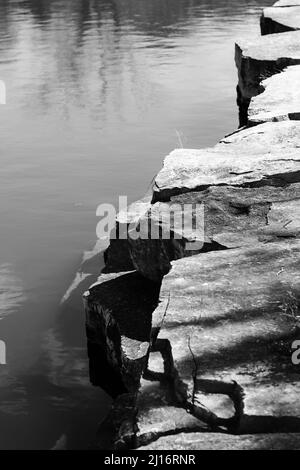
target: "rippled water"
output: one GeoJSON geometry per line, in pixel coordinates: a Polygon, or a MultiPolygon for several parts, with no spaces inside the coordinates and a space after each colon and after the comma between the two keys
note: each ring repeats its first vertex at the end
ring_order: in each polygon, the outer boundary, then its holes
{"type": "Polygon", "coordinates": [[[105,415],[110,399],[99,389],[93,389],[89,384],[85,345],[84,322],[80,297],[82,285],[62,308],[59,301],[72,280],[83,251],[92,247],[96,236],[96,206],[102,202],[116,202],[118,194],[127,195],[130,201],[143,195],[152,178],[161,165],[163,156],[176,146],[199,147],[211,145],[238,125],[235,98],[236,72],[234,64],[234,41],[237,37],[258,33],[260,9],[274,1],[180,0],[0,0],[0,77],[7,85],[7,104],[0,107],[0,340],[5,340],[7,347],[7,366],[0,366],[0,448],[51,448],[60,437],[66,448],[86,448],[94,437],[97,424],[105,415]]]}

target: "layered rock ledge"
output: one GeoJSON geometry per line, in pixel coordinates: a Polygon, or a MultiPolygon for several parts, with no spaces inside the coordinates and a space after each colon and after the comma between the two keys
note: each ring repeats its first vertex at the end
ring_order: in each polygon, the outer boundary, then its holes
{"type": "Polygon", "coordinates": [[[261,94],[253,98],[250,103],[248,114],[248,124],[254,125],[268,121],[300,120],[300,66],[292,66],[283,70],[282,72],[262,81],[261,84],[264,90],[261,94]]]}
{"type": "Polygon", "coordinates": [[[243,40],[236,43],[235,61],[237,66],[239,79],[237,88],[238,98],[238,104],[240,108],[240,122],[241,126],[247,124],[248,117],[247,112],[250,100],[264,90],[260,82],[279,72],[288,66],[300,64],[300,31],[277,34],[271,34],[259,37],[249,40],[243,40]]]}
{"type": "MultiPolygon", "coordinates": [[[[110,431],[113,449],[295,449],[300,449],[300,368],[291,361],[293,340],[300,338],[300,151],[299,92],[300,30],[263,36],[236,46],[236,60],[239,76],[238,99],[244,127],[223,139],[214,147],[200,150],[188,149],[175,150],[165,158],[163,167],[154,180],[151,194],[130,207],[129,211],[118,215],[105,258],[106,265],[97,282],[84,294],[91,381],[105,388],[115,399],[114,406],[99,431],[98,447],[104,447],[103,435],[110,431]]],[[[299,2],[282,0],[272,7],[282,17],[299,6],[299,2]]]]}

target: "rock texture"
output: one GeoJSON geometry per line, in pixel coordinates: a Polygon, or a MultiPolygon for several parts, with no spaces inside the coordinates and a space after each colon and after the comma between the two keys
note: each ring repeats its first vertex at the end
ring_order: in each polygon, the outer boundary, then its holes
{"type": "MultiPolygon", "coordinates": [[[[292,315],[293,305],[298,305],[300,298],[300,239],[265,244],[260,246],[197,255],[191,258],[173,262],[171,271],[163,280],[160,297],[160,304],[153,316],[154,327],[159,327],[158,340],[169,342],[174,368],[176,390],[183,400],[192,402],[193,397],[200,407],[205,406],[214,412],[215,402],[207,393],[218,393],[218,384],[227,383],[234,380],[245,389],[245,412],[247,416],[241,418],[240,427],[249,432],[251,416],[298,416],[300,425],[300,403],[299,399],[300,385],[297,375],[293,376],[290,358],[282,356],[276,349],[276,343],[294,334],[296,326],[296,318],[292,315]],[[290,316],[286,311],[290,303],[290,316]],[[288,389],[288,396],[283,392],[288,389]]],[[[219,416],[220,408],[225,412],[228,405],[222,401],[222,406],[217,402],[215,414],[219,416]]]]}
{"type": "Polygon", "coordinates": [[[230,436],[219,433],[188,433],[190,434],[182,433],[174,436],[162,437],[148,446],[141,447],[140,450],[163,450],[167,449],[172,450],[245,450],[299,450],[300,446],[300,434],[270,434],[251,435],[239,436],[230,436]]]}
{"type": "Polygon", "coordinates": [[[299,239],[271,243],[257,247],[203,254],[173,262],[173,268],[163,281],[160,296],[160,303],[153,315],[152,326],[152,346],[147,366],[137,396],[123,395],[117,403],[115,413],[126,401],[129,412],[124,417],[115,437],[114,448],[123,449],[129,442],[135,447],[162,449],[165,444],[168,449],[189,449],[189,435],[193,433],[193,445],[199,448],[249,448],[255,443],[256,448],[293,448],[299,446],[299,440],[295,438],[294,433],[300,433],[299,371],[291,364],[289,346],[297,333],[297,321],[294,309],[298,306],[300,291],[299,251],[300,245],[299,239]],[[220,433],[226,431],[239,433],[239,437],[225,435],[222,441],[220,433]]]}
{"type": "MultiPolygon", "coordinates": [[[[299,98],[300,30],[266,35],[236,44],[236,62],[239,76],[238,99],[242,128],[221,140],[215,147],[200,150],[186,149],[175,150],[165,158],[163,167],[154,180],[151,194],[118,215],[105,257],[106,265],[98,281],[84,294],[91,381],[103,387],[116,398],[111,412],[100,428],[98,438],[99,449],[108,445],[113,449],[165,449],[186,450],[209,449],[300,449],[300,368],[291,362],[291,344],[300,336],[300,143],[299,98]]],[[[299,1],[282,0],[263,12],[262,33],[275,33],[284,28],[297,29],[299,1]]]]}
{"type": "Polygon", "coordinates": [[[251,98],[257,95],[263,90],[261,86],[261,81],[275,74],[281,72],[286,66],[300,64],[300,31],[289,32],[278,34],[273,34],[260,37],[250,40],[243,40],[237,43],[235,57],[239,79],[237,91],[238,91],[238,102],[240,109],[240,124],[244,126],[247,122],[247,110],[251,98]]]}
{"type": "Polygon", "coordinates": [[[292,66],[287,68],[282,72],[271,77],[261,82],[261,85],[264,90],[261,94],[253,98],[250,103],[248,114],[248,122],[253,125],[268,121],[296,120],[300,120],[300,66],[292,66]]]}
{"type": "MultiPolygon", "coordinates": [[[[194,159],[193,173],[183,158],[173,159],[174,169],[167,163],[158,175],[154,184],[154,199],[171,199],[167,201],[144,205],[141,212],[139,203],[135,213],[131,209],[130,216],[134,223],[123,228],[129,232],[126,240],[112,240],[109,250],[109,261],[106,268],[119,264],[119,269],[124,267],[124,257],[129,261],[126,265],[129,269],[136,269],[146,277],[157,282],[169,271],[171,261],[198,253],[242,246],[265,239],[266,228],[271,202],[296,199],[298,195],[298,185],[285,190],[284,186],[287,182],[298,181],[300,167],[297,148],[300,144],[300,122],[281,122],[275,124],[267,123],[257,127],[243,130],[225,138],[215,148],[197,152],[198,157],[194,159]],[[216,158],[206,169],[202,163],[201,155],[208,153],[216,158]],[[253,173],[246,171],[250,164],[259,166],[258,180],[252,180],[253,173]],[[231,162],[232,166],[223,171],[224,178],[219,180],[222,170],[218,160],[226,157],[225,163],[231,162]],[[273,173],[268,176],[261,163],[265,158],[273,173]],[[187,192],[187,185],[182,176],[184,172],[191,181],[187,192]],[[187,212],[190,216],[183,228],[182,218],[187,212]],[[165,186],[157,187],[156,180],[165,181],[165,186]],[[197,192],[199,187],[208,188],[197,192]],[[275,168],[279,168],[278,173],[274,174],[275,168]],[[237,169],[237,165],[244,169],[237,169]]],[[[188,151],[177,154],[184,156],[188,151]]]]}
{"type": "Polygon", "coordinates": [[[254,130],[249,134],[237,133],[234,144],[227,140],[228,145],[218,145],[211,149],[195,150],[179,149],[174,151],[165,158],[163,168],[155,179],[153,197],[154,201],[165,201],[176,195],[190,191],[207,189],[209,186],[226,185],[245,187],[276,184],[283,174],[283,178],[290,180],[299,177],[299,152],[297,147],[299,140],[299,127],[293,127],[297,135],[291,147],[286,148],[284,141],[272,148],[270,144],[266,148],[265,143],[268,139],[267,135],[260,141],[262,135],[267,134],[272,135],[277,131],[281,133],[289,132],[285,126],[274,129],[270,126],[254,130]],[[248,137],[253,140],[256,135],[257,143],[255,150],[248,142],[248,137]]]}
{"type": "Polygon", "coordinates": [[[148,351],[151,326],[151,315],[158,302],[159,286],[148,281],[133,270],[132,272],[112,274],[102,274],[97,283],[90,287],[84,295],[84,300],[86,315],[86,326],[90,355],[90,373],[93,384],[103,387],[108,386],[110,394],[118,393],[118,389],[122,391],[135,391],[139,384],[140,374],[143,369],[148,351]],[[103,370],[101,364],[106,360],[113,371],[110,388],[109,385],[110,379],[102,375],[103,370]]]}
{"type": "Polygon", "coordinates": [[[285,8],[284,7],[278,8],[279,5],[269,8],[264,9],[263,13],[261,17],[261,31],[263,35],[267,34],[271,34],[284,32],[291,31],[295,31],[300,29],[300,4],[297,6],[292,6],[290,5],[285,8]]]}
{"type": "Polygon", "coordinates": [[[167,203],[157,203],[153,205],[153,210],[146,215],[146,222],[153,226],[162,225],[164,230],[171,227],[172,233],[172,239],[150,239],[131,241],[131,251],[135,266],[144,276],[150,279],[159,281],[171,269],[171,261],[196,254],[258,244],[285,238],[297,237],[300,230],[300,211],[299,207],[300,189],[300,182],[286,187],[268,185],[255,188],[245,188],[230,186],[212,186],[202,192],[193,192],[174,197],[167,203]],[[190,224],[184,229],[177,227],[175,223],[162,222],[156,214],[174,213],[174,221],[182,221],[182,215],[190,203],[193,207],[192,222],[193,226],[198,216],[198,225],[196,230],[190,230],[190,224]],[[176,239],[174,235],[178,235],[183,238],[176,239]]]}

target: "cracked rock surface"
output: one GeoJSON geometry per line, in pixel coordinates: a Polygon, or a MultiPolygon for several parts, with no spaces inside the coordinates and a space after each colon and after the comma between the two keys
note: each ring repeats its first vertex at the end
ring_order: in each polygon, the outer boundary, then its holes
{"type": "MultiPolygon", "coordinates": [[[[245,413],[250,416],[276,416],[287,415],[300,417],[299,383],[297,375],[292,374],[293,367],[289,357],[282,356],[276,349],[276,343],[294,334],[296,325],[294,316],[286,314],[286,305],[289,299],[296,304],[300,300],[299,240],[291,240],[252,247],[196,255],[191,258],[174,261],[170,272],[163,280],[160,297],[160,304],[153,316],[153,323],[159,327],[158,339],[169,340],[174,363],[182,393],[192,398],[194,383],[192,379],[196,360],[198,378],[226,381],[235,380],[246,390],[245,413]],[[284,393],[285,387],[288,393],[284,393]]],[[[199,396],[200,403],[206,403],[209,409],[214,409],[214,401],[209,397],[199,396]]],[[[248,427],[247,419],[240,426],[248,427]]],[[[226,409],[226,405],[222,403],[221,409],[226,409]]]]}

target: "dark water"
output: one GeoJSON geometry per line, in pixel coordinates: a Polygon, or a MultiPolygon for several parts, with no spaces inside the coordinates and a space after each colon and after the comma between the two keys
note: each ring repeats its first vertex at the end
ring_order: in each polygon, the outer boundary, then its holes
{"type": "Polygon", "coordinates": [[[274,1],[179,0],[0,0],[0,77],[7,85],[7,104],[0,107],[0,337],[7,345],[7,366],[0,366],[0,448],[51,448],[62,435],[68,449],[86,448],[93,439],[98,422],[105,416],[110,400],[101,390],[92,388],[89,383],[85,346],[84,321],[80,298],[82,286],[63,307],[58,304],[74,275],[83,251],[93,247],[96,236],[96,206],[102,202],[115,203],[118,195],[127,195],[130,201],[143,195],[150,181],[161,165],[163,156],[176,146],[201,147],[214,144],[225,134],[238,126],[235,99],[236,71],[234,65],[234,40],[238,37],[258,33],[260,9],[274,1]]]}

